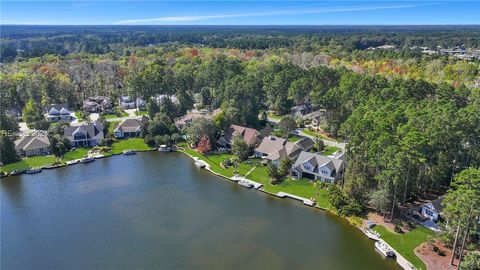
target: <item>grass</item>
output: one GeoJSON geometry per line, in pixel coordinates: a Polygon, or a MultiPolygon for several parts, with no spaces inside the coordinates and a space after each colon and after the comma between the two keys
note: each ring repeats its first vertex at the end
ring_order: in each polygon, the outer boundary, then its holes
{"type": "Polygon", "coordinates": [[[274,114],[275,113],[270,112],[267,114],[269,118],[277,120],[281,120],[282,118],[282,116],[274,114]]]}
{"type": "Polygon", "coordinates": [[[114,131],[117,125],[121,123],[121,121],[112,121],[108,122],[108,125],[107,134],[113,135],[114,133],[114,131]]]}
{"type": "Polygon", "coordinates": [[[86,148],[78,148],[74,150],[68,152],[64,154],[63,159],[65,161],[69,161],[73,160],[80,159],[86,156],[88,152],[91,148],[86,148]]]}
{"type": "Polygon", "coordinates": [[[322,152],[321,153],[321,154],[326,156],[331,155],[340,149],[340,148],[332,146],[326,146],[325,150],[322,152]]]}
{"type": "Polygon", "coordinates": [[[375,230],[381,234],[381,238],[385,241],[390,245],[409,261],[418,269],[427,270],[426,266],[420,258],[415,255],[414,249],[422,243],[427,241],[428,236],[434,235],[434,232],[422,226],[418,226],[414,229],[406,233],[402,234],[395,233],[380,225],[376,225],[375,230]]]}
{"type": "Polygon", "coordinates": [[[221,154],[207,155],[203,155],[192,149],[185,149],[184,152],[194,157],[196,157],[202,160],[207,163],[210,167],[211,170],[215,172],[223,175],[227,177],[231,177],[234,175],[233,171],[233,167],[230,167],[226,169],[220,166],[220,163],[225,159],[234,157],[234,155],[230,154],[221,154]]]}
{"type": "Polygon", "coordinates": [[[110,119],[115,118],[124,117],[128,116],[128,113],[124,112],[121,112],[123,113],[119,116],[115,114],[105,114],[103,115],[105,119],[110,119]]]}
{"type": "Polygon", "coordinates": [[[74,114],[77,119],[78,122],[82,122],[81,117],[81,111],[75,111],[75,113],[74,114]]]}
{"type": "Polygon", "coordinates": [[[306,179],[293,180],[288,177],[281,183],[276,185],[271,185],[271,180],[268,174],[267,166],[259,165],[246,177],[252,180],[263,184],[264,190],[268,192],[275,193],[282,191],[309,199],[313,197],[316,200],[319,207],[327,209],[331,206],[328,200],[328,191],[324,189],[320,189],[316,188],[314,183],[306,179]]]}
{"type": "Polygon", "coordinates": [[[22,170],[27,169],[30,167],[41,167],[43,166],[52,165],[56,160],[55,156],[51,155],[47,155],[49,156],[37,156],[29,157],[25,158],[20,161],[2,166],[1,165],[0,170],[6,172],[10,172],[14,170],[22,170]]]}
{"type": "Polygon", "coordinates": [[[129,138],[131,139],[120,140],[112,144],[110,153],[115,154],[119,154],[123,152],[125,150],[129,150],[144,151],[152,149],[152,148],[145,144],[144,140],[141,138],[129,138]]]}
{"type": "Polygon", "coordinates": [[[135,111],[135,115],[139,116],[146,115],[148,116],[148,112],[146,111],[135,111]]]}
{"type": "Polygon", "coordinates": [[[290,134],[287,140],[290,142],[295,142],[303,138],[296,135],[290,134]]]}
{"type": "Polygon", "coordinates": [[[320,133],[318,133],[307,128],[306,128],[302,130],[302,132],[308,135],[313,136],[318,136],[323,139],[333,141],[337,141],[336,139],[329,137],[324,134],[320,133]]]}

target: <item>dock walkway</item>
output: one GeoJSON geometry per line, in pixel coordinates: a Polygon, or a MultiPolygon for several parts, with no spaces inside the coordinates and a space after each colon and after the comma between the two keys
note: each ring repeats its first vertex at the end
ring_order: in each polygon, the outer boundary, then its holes
{"type": "Polygon", "coordinates": [[[284,192],[279,192],[275,195],[282,198],[287,197],[297,200],[301,201],[306,205],[310,206],[314,206],[315,203],[313,201],[299,196],[284,192]]]}

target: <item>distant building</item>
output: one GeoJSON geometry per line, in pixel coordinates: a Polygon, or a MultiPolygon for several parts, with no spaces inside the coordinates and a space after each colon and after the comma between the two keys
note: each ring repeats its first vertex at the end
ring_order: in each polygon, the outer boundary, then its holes
{"type": "Polygon", "coordinates": [[[101,96],[97,96],[93,97],[90,97],[83,101],[83,110],[91,113],[104,112],[110,112],[113,107],[111,99],[109,97],[101,96]]]}
{"type": "Polygon", "coordinates": [[[104,140],[104,133],[103,131],[104,127],[98,122],[93,122],[95,123],[90,123],[78,126],[72,126],[64,128],[64,136],[70,141],[71,145],[75,147],[92,146],[98,145],[103,138],[104,140]]]}
{"type": "Polygon", "coordinates": [[[291,108],[291,112],[293,116],[300,117],[304,116],[313,112],[313,107],[310,102],[305,102],[305,103],[295,106],[291,108]]]}
{"type": "Polygon", "coordinates": [[[137,97],[136,100],[136,106],[138,110],[145,110],[146,108],[146,104],[144,99],[140,97],[137,97]]]}
{"type": "Polygon", "coordinates": [[[136,106],[135,101],[129,96],[121,96],[118,101],[120,107],[122,107],[124,109],[134,109],[136,106]]]}
{"type": "Polygon", "coordinates": [[[66,105],[62,104],[51,104],[47,109],[46,119],[52,121],[56,122],[57,121],[69,121],[73,120],[73,118],[70,111],[66,105]]]}
{"type": "Polygon", "coordinates": [[[440,214],[443,210],[442,201],[443,203],[443,198],[440,198],[433,201],[423,204],[420,208],[420,213],[425,217],[435,222],[440,218],[440,214]]]}
{"type": "Polygon", "coordinates": [[[177,105],[179,104],[178,97],[177,99],[176,95],[172,95],[162,94],[163,95],[158,95],[154,97],[154,99],[158,104],[162,103],[164,99],[170,99],[171,102],[177,105]]]}
{"type": "Polygon", "coordinates": [[[142,128],[147,124],[149,119],[146,116],[142,116],[136,119],[127,119],[125,120],[116,127],[114,131],[114,137],[116,138],[120,138],[139,137],[141,133],[142,128]]]}
{"type": "Polygon", "coordinates": [[[295,162],[290,171],[291,177],[294,179],[309,178],[307,179],[317,180],[328,183],[334,183],[343,175],[345,167],[345,160],[337,159],[325,156],[319,154],[302,151],[295,162]]]}
{"type": "Polygon", "coordinates": [[[51,144],[47,136],[26,136],[21,138],[15,142],[15,148],[18,153],[22,156],[26,156],[45,155],[50,153],[50,148],[51,144]]]}

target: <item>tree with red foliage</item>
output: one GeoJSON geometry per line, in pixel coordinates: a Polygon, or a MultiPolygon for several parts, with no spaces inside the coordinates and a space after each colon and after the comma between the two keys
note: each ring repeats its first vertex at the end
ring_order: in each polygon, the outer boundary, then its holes
{"type": "Polygon", "coordinates": [[[199,152],[203,154],[211,151],[212,149],[212,145],[208,136],[203,136],[201,140],[199,142],[196,149],[199,152]]]}
{"type": "Polygon", "coordinates": [[[198,50],[194,48],[192,48],[190,54],[191,52],[191,56],[194,57],[198,56],[198,50]]]}

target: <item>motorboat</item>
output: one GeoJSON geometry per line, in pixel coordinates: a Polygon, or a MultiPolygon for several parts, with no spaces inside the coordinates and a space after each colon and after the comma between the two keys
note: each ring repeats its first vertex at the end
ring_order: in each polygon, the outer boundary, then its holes
{"type": "Polygon", "coordinates": [[[15,176],[20,175],[26,172],[26,170],[15,170],[11,171],[9,175],[11,176],[15,176]]]}
{"type": "Polygon", "coordinates": [[[253,184],[248,181],[244,180],[240,180],[239,179],[238,184],[247,188],[249,188],[253,187],[253,184]]]}
{"type": "Polygon", "coordinates": [[[205,168],[206,166],[206,164],[201,160],[196,160],[195,163],[196,166],[200,168],[205,168]]]}
{"type": "Polygon", "coordinates": [[[42,171],[42,168],[38,168],[39,167],[35,168],[31,168],[27,169],[25,173],[28,174],[33,174],[38,173],[42,171]]]}
{"type": "Polygon", "coordinates": [[[166,145],[160,145],[158,149],[158,151],[163,152],[171,152],[172,150],[172,148],[166,145]]]}
{"type": "Polygon", "coordinates": [[[125,155],[132,155],[136,153],[134,150],[124,150],[123,153],[125,155]]]}
{"type": "Polygon", "coordinates": [[[80,161],[80,163],[86,163],[93,162],[95,159],[92,157],[84,157],[86,158],[82,158],[80,161]]]}
{"type": "Polygon", "coordinates": [[[72,161],[68,161],[67,160],[66,165],[73,165],[78,163],[80,161],[78,160],[70,160],[72,161]]]}
{"type": "Polygon", "coordinates": [[[390,257],[391,258],[395,257],[395,253],[385,242],[381,241],[376,241],[375,244],[376,249],[386,257],[390,257]]]}

